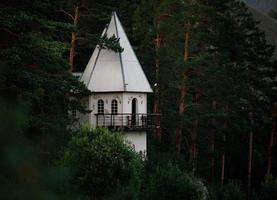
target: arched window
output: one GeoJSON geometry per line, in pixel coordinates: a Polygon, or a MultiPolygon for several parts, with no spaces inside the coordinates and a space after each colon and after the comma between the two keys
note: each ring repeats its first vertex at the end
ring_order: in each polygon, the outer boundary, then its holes
{"type": "Polygon", "coordinates": [[[101,98],[99,101],[98,99],[98,114],[104,114],[104,102],[101,98]]]}
{"type": "Polygon", "coordinates": [[[138,99],[134,98],[132,100],[132,109],[131,107],[132,111],[132,125],[135,126],[137,122],[137,114],[136,116],[137,112],[137,100],[138,99]]]}
{"type": "Polygon", "coordinates": [[[132,100],[132,114],[136,114],[137,112],[137,100],[138,99],[134,98],[132,100]]]}
{"type": "Polygon", "coordinates": [[[111,113],[116,115],[117,113],[118,115],[118,107],[117,100],[112,100],[111,105],[111,113]]]}

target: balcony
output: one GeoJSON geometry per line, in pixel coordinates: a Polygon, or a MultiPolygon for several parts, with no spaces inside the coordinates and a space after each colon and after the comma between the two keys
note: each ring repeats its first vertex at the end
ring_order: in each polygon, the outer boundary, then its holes
{"type": "Polygon", "coordinates": [[[160,128],[160,114],[137,114],[123,113],[120,113],[116,114],[95,114],[96,118],[96,123],[97,127],[106,127],[114,129],[117,129],[125,131],[145,131],[160,128]]]}

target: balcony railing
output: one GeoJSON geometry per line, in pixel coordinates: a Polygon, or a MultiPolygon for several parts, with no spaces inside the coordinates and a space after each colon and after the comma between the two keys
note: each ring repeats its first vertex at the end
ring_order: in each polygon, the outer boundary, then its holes
{"type": "Polygon", "coordinates": [[[95,114],[96,116],[96,123],[97,127],[105,127],[123,130],[128,131],[143,131],[160,128],[160,114],[135,114],[123,113],[119,113],[117,114],[95,114]]]}

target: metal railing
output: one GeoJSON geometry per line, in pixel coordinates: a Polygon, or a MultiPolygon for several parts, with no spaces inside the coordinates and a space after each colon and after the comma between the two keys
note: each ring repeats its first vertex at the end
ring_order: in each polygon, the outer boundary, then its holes
{"type": "Polygon", "coordinates": [[[96,118],[96,123],[97,127],[105,127],[118,129],[125,130],[132,130],[134,131],[139,130],[141,131],[155,129],[159,128],[160,124],[160,114],[139,114],[123,113],[120,113],[116,114],[95,114],[96,118]]]}

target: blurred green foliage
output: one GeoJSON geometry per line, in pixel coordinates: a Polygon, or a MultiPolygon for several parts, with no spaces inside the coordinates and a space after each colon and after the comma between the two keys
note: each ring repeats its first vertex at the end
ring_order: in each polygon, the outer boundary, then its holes
{"type": "Polygon", "coordinates": [[[233,199],[239,200],[243,200],[247,199],[247,198],[246,194],[242,191],[241,186],[238,182],[234,181],[229,181],[228,183],[223,186],[220,190],[219,194],[219,198],[217,199],[224,200],[235,200],[233,199]]]}
{"type": "Polygon", "coordinates": [[[72,132],[71,127],[76,120],[75,116],[69,113],[86,111],[80,101],[81,98],[89,94],[85,86],[68,72],[69,66],[68,62],[69,44],[67,37],[71,34],[72,24],[58,18],[56,14],[62,1],[52,1],[44,0],[40,1],[13,0],[1,2],[0,9],[0,27],[1,31],[0,44],[0,141],[0,174],[0,199],[75,199],[79,195],[72,192],[61,190],[68,176],[68,171],[55,166],[53,162],[57,157],[57,153],[66,142],[72,132]]]}
{"type": "Polygon", "coordinates": [[[134,199],[140,189],[141,177],[143,170],[143,164],[141,158],[129,144],[124,141],[122,134],[117,132],[112,132],[106,129],[93,129],[88,127],[84,127],[79,131],[73,135],[71,140],[65,149],[61,160],[60,165],[64,167],[68,167],[72,173],[71,184],[76,186],[77,189],[86,194],[93,199],[100,199],[113,198],[110,196],[114,194],[114,198],[130,199],[130,198],[134,199]],[[123,197],[125,192],[127,196],[123,197]]]}
{"type": "Polygon", "coordinates": [[[262,190],[260,195],[260,199],[267,200],[273,200],[277,199],[277,180],[275,179],[271,176],[267,177],[266,178],[266,179],[264,183],[262,185],[262,190]]]}
{"type": "MultiPolygon", "coordinates": [[[[77,119],[70,113],[87,112],[79,100],[91,93],[68,71],[68,60],[72,27],[72,22],[61,10],[74,13],[75,0],[8,0],[0,3],[0,150],[0,184],[0,199],[137,199],[204,199],[208,196],[203,181],[186,172],[191,169],[187,156],[187,145],[190,141],[189,135],[195,118],[199,123],[197,129],[197,175],[210,181],[211,173],[211,159],[215,158],[214,181],[219,179],[220,168],[219,155],[224,149],[226,153],[226,179],[234,178],[242,180],[246,180],[247,136],[250,127],[248,115],[250,110],[255,113],[255,137],[253,171],[253,185],[258,188],[264,175],[268,134],[271,130],[272,114],[272,106],[276,100],[276,63],[271,60],[273,48],[266,44],[265,38],[245,6],[238,1],[228,0],[199,1],[189,8],[186,1],[166,0],[161,4],[157,1],[144,1],[85,0],[81,1],[81,14],[77,29],[78,39],[74,64],[77,69],[83,69],[86,64],[96,43],[119,52],[123,50],[118,46],[119,38],[99,38],[99,34],[110,18],[111,11],[116,10],[151,83],[155,84],[155,57],[160,56],[160,81],[162,93],[163,117],[162,124],[163,134],[162,141],[148,140],[148,161],[143,163],[133,149],[126,145],[120,135],[106,130],[85,128],[77,131],[72,129],[77,119]],[[183,65],[183,44],[184,22],[188,17],[188,11],[194,13],[191,19],[194,24],[192,38],[190,63],[183,65]],[[188,70],[189,75],[186,113],[182,116],[178,114],[179,75],[183,68],[188,70]],[[184,136],[181,155],[174,154],[175,140],[174,132],[178,122],[182,124],[184,136]],[[157,53],[153,42],[157,32],[155,20],[165,13],[161,20],[159,33],[163,38],[163,44],[157,53]],[[215,152],[211,152],[209,137],[210,131],[215,131],[215,152]],[[201,94],[200,102],[195,102],[195,94],[201,94]],[[62,148],[62,160],[56,161],[62,148]],[[212,108],[212,101],[217,101],[217,108],[212,108]],[[210,123],[214,118],[217,123],[210,123]],[[226,142],[222,140],[226,135],[226,142]]],[[[214,199],[246,199],[239,184],[232,182],[221,187],[215,184],[214,199]]],[[[276,199],[276,180],[270,178],[261,187],[260,199],[276,199]]],[[[273,165],[273,176],[277,173],[273,165]]],[[[274,160],[277,154],[272,153],[274,160]]]]}
{"type": "Polygon", "coordinates": [[[165,200],[170,199],[177,200],[181,199],[192,200],[204,200],[208,199],[208,191],[206,187],[201,180],[189,173],[182,171],[178,166],[173,164],[169,162],[165,165],[158,165],[154,167],[153,171],[149,173],[146,180],[145,195],[145,199],[158,200],[165,200]]]}

